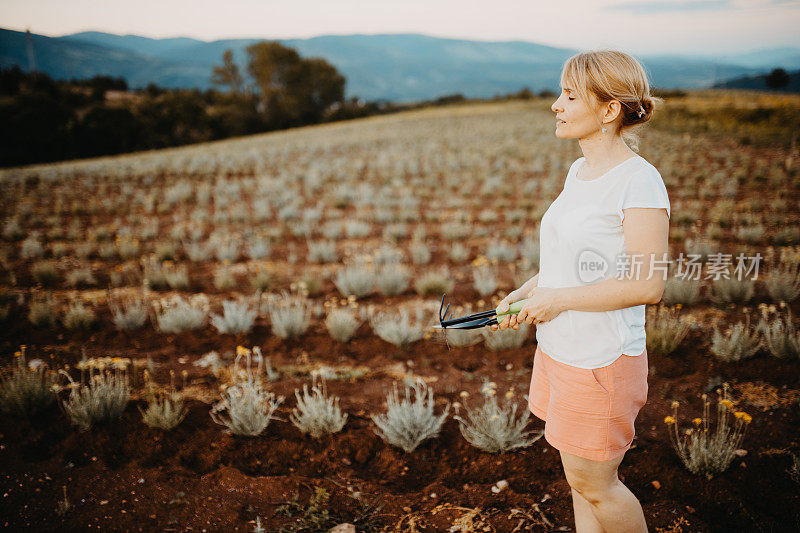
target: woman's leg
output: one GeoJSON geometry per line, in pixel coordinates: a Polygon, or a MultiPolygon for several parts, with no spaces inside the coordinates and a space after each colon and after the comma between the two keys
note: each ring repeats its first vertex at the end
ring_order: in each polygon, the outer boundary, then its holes
{"type": "MultiPolygon", "coordinates": [[[[600,531],[604,530],[610,533],[647,533],[647,528],[642,508],[636,497],[618,478],[617,469],[624,456],[606,461],[594,461],[560,451],[567,480],[573,491],[578,493],[588,505],[602,530],[590,529],[581,529],[589,525],[578,523],[578,513],[581,512],[582,521],[588,522],[585,517],[585,507],[579,499],[575,505],[576,517],[576,533],[600,531]]],[[[575,496],[572,501],[576,503],[575,496]]]]}
{"type": "Polygon", "coordinates": [[[595,516],[591,504],[578,492],[574,489],[571,489],[575,520],[576,533],[607,533],[595,516]]]}

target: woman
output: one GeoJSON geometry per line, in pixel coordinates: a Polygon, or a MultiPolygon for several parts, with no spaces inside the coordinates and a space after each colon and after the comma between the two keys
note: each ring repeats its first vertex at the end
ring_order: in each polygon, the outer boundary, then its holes
{"type": "Polygon", "coordinates": [[[571,488],[577,532],[646,532],[647,528],[641,506],[631,491],[618,479],[617,470],[634,437],[634,421],[647,396],[648,365],[645,344],[645,305],[659,302],[666,282],[670,203],[660,172],[627,145],[637,146],[630,129],[649,120],[659,99],[650,95],[647,77],[641,65],[630,55],[615,51],[596,51],[577,54],[566,61],[561,76],[562,93],[550,108],[556,115],[556,137],[577,140],[584,155],[571,165],[562,191],[543,216],[540,227],[540,272],[500,302],[501,310],[513,301],[530,298],[519,314],[507,317],[492,329],[518,328],[523,322],[537,325],[537,341],[529,397],[529,409],[545,422],[545,439],[560,452],[566,478],[571,488]]]}

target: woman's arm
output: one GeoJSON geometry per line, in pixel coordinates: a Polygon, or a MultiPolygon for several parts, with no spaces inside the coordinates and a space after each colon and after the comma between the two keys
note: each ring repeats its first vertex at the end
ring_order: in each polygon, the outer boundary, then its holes
{"type": "Polygon", "coordinates": [[[624,210],[623,228],[626,248],[629,259],[630,276],[623,279],[612,278],[604,281],[584,286],[560,288],[556,297],[558,310],[597,311],[609,311],[644,304],[652,304],[660,302],[666,283],[666,274],[668,251],[668,218],[665,210],[649,208],[630,208],[624,210]]]}
{"type": "Polygon", "coordinates": [[[513,327],[524,320],[530,325],[549,321],[565,310],[599,312],[613,310],[660,301],[666,284],[666,269],[668,265],[668,235],[669,219],[665,209],[645,208],[624,208],[623,226],[626,250],[631,262],[630,276],[623,279],[612,278],[588,285],[558,288],[532,288],[533,293],[518,314],[510,318],[507,324],[513,327]],[[636,269],[635,264],[641,265],[636,269]]]}

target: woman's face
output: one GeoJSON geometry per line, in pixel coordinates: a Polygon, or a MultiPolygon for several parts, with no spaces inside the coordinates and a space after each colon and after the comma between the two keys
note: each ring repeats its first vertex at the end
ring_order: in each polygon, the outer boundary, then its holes
{"type": "Polygon", "coordinates": [[[551,109],[556,115],[556,128],[555,133],[558,138],[567,139],[577,138],[583,139],[601,131],[601,112],[597,110],[595,102],[586,102],[575,92],[574,88],[562,84],[562,91],[557,100],[551,105],[551,109]]]}

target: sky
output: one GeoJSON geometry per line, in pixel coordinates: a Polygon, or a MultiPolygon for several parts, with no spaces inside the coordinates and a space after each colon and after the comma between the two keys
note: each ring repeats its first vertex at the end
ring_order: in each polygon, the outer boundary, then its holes
{"type": "Polygon", "coordinates": [[[59,36],[84,31],[99,31],[157,38],[170,37],[190,37],[207,41],[241,37],[274,39],[301,38],[323,35],[402,33],[420,33],[433,36],[485,41],[519,40],[572,49],[615,48],[638,54],[675,53],[695,55],[736,53],[781,46],[800,46],[800,0],[493,0],[489,2],[466,0],[178,0],[0,0],[0,27],[50,36],[59,36]]]}

